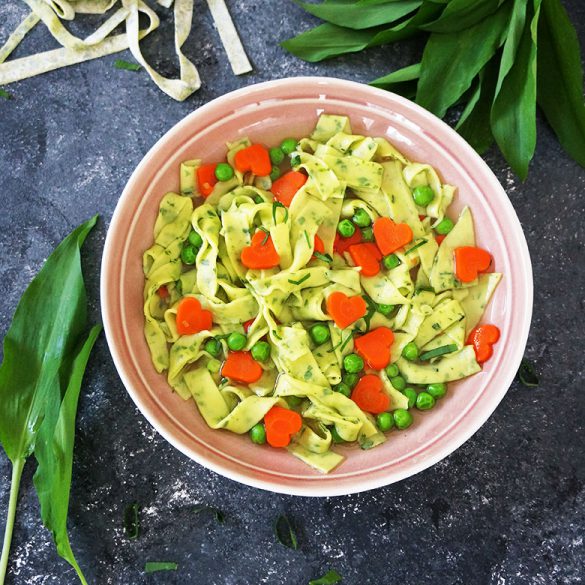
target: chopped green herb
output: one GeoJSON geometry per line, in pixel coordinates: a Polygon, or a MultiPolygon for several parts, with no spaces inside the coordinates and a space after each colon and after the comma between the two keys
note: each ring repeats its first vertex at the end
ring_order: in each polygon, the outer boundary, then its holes
{"type": "Polygon", "coordinates": [[[140,507],[138,503],[134,502],[126,507],[124,512],[123,525],[125,534],[130,540],[134,540],[138,538],[140,531],[140,507]]]}
{"type": "Polygon", "coordinates": [[[300,279],[296,281],[294,280],[288,279],[288,282],[295,285],[299,285],[301,284],[310,278],[310,274],[306,274],[305,276],[300,279]]]}
{"type": "Polygon", "coordinates": [[[457,351],[457,344],[449,344],[439,347],[438,347],[423,353],[419,356],[421,361],[427,361],[433,358],[457,351]]]}
{"type": "Polygon", "coordinates": [[[438,323],[436,322],[431,325],[433,329],[438,331],[441,330],[441,325],[438,323]]]}
{"type": "Polygon", "coordinates": [[[298,550],[298,540],[295,530],[287,516],[281,514],[276,520],[274,526],[274,530],[277,540],[283,545],[294,550],[298,550]]]}
{"type": "Polygon", "coordinates": [[[360,448],[363,450],[367,450],[372,448],[374,445],[373,441],[369,438],[363,437],[365,436],[360,436],[359,441],[360,448]]]}
{"type": "Polygon", "coordinates": [[[311,244],[309,236],[307,231],[305,230],[304,229],[304,234],[307,244],[308,247],[311,248],[311,244]]]}
{"type": "Polygon", "coordinates": [[[309,581],[309,585],[334,585],[340,582],[342,579],[341,575],[335,570],[330,570],[320,578],[309,581]]]}
{"type": "Polygon", "coordinates": [[[257,229],[265,233],[265,236],[262,242],[261,243],[262,246],[264,246],[268,240],[269,236],[270,238],[270,234],[269,230],[262,226],[261,226],[257,229]]]}
{"type": "Polygon", "coordinates": [[[427,241],[426,239],[422,239],[416,244],[404,252],[405,255],[407,255],[427,243],[427,241]]]}
{"type": "Polygon", "coordinates": [[[287,208],[281,202],[275,201],[273,204],[272,215],[274,224],[276,225],[276,212],[278,208],[280,208],[284,209],[285,214],[284,219],[284,223],[288,222],[289,213],[287,208]]]}
{"type": "Polygon", "coordinates": [[[151,561],[145,563],[145,570],[144,568],[146,574],[162,571],[174,571],[178,569],[178,564],[174,562],[163,562],[157,561],[153,562],[151,561]]]}
{"type": "Polygon", "coordinates": [[[133,71],[139,71],[143,68],[141,66],[135,63],[130,62],[123,60],[118,59],[114,63],[115,68],[124,70],[133,71]]]}
{"type": "Polygon", "coordinates": [[[521,364],[518,371],[518,377],[520,382],[525,386],[531,388],[539,386],[539,379],[534,367],[532,363],[526,359],[522,359],[521,364]]]}
{"type": "Polygon", "coordinates": [[[213,506],[209,506],[203,505],[204,506],[199,506],[194,509],[194,514],[205,513],[209,513],[213,514],[217,522],[221,524],[225,521],[225,516],[223,512],[218,508],[213,506]]]}
{"type": "Polygon", "coordinates": [[[282,338],[278,333],[276,330],[272,330],[271,332],[274,336],[275,337],[280,340],[282,340],[282,338]]]}
{"type": "Polygon", "coordinates": [[[12,94],[11,94],[5,90],[1,89],[0,90],[0,98],[7,99],[12,99],[12,94]]]}
{"type": "Polygon", "coordinates": [[[328,254],[323,254],[319,252],[315,252],[314,255],[316,258],[325,262],[330,263],[333,261],[332,257],[328,254]]]}

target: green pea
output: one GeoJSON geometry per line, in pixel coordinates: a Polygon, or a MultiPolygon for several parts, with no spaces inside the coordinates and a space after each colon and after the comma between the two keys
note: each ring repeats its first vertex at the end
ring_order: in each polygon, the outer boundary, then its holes
{"type": "Polygon", "coordinates": [[[295,168],[299,166],[301,163],[300,156],[295,154],[296,155],[291,156],[290,162],[291,166],[291,167],[295,168]]]}
{"type": "Polygon", "coordinates": [[[293,408],[298,406],[302,403],[303,399],[300,397],[291,395],[286,397],[286,400],[289,406],[293,408]]]}
{"type": "Polygon", "coordinates": [[[273,166],[270,174],[270,178],[273,183],[275,181],[280,177],[281,173],[279,167],[275,166],[273,166]]]}
{"type": "Polygon", "coordinates": [[[181,254],[181,259],[183,263],[187,265],[191,265],[195,264],[196,260],[197,250],[193,245],[187,245],[182,249],[181,254]]]}
{"type": "Polygon", "coordinates": [[[274,147],[269,149],[269,153],[270,159],[273,165],[280,165],[283,161],[285,157],[285,153],[283,151],[280,147],[274,147]]]}
{"type": "Polygon", "coordinates": [[[399,375],[394,377],[390,378],[391,383],[394,388],[400,391],[404,390],[406,387],[406,380],[401,376],[399,375]]]}
{"type": "Polygon", "coordinates": [[[217,373],[220,371],[221,367],[221,363],[219,360],[215,359],[210,359],[207,364],[207,368],[210,373],[217,373]]]}
{"type": "Polygon", "coordinates": [[[407,397],[408,401],[408,408],[412,408],[415,404],[416,403],[417,395],[416,391],[412,388],[409,387],[402,390],[402,394],[403,394],[407,397]]]}
{"type": "Polygon", "coordinates": [[[364,361],[359,355],[355,354],[349,354],[343,358],[343,366],[346,372],[351,373],[358,373],[363,370],[364,366],[364,361]]]}
{"type": "Polygon", "coordinates": [[[215,358],[219,356],[222,350],[222,347],[220,341],[214,338],[211,338],[205,343],[204,348],[205,351],[215,358]]]}
{"type": "Polygon", "coordinates": [[[280,148],[285,155],[289,155],[294,152],[297,148],[298,144],[296,139],[292,138],[287,138],[281,142],[280,147],[280,148]]]}
{"type": "Polygon", "coordinates": [[[406,359],[410,361],[414,361],[418,358],[419,354],[419,350],[417,346],[414,342],[410,342],[405,345],[402,351],[402,356],[406,359]]]}
{"type": "Polygon", "coordinates": [[[228,335],[227,341],[228,348],[234,351],[238,351],[243,349],[246,345],[247,341],[247,337],[245,334],[237,332],[233,332],[228,335]]]}
{"type": "Polygon", "coordinates": [[[345,220],[340,221],[337,227],[338,233],[343,237],[351,237],[355,232],[355,227],[353,223],[348,219],[343,219],[345,220]]]}
{"type": "Polygon", "coordinates": [[[351,395],[351,389],[348,385],[343,382],[340,382],[340,383],[336,385],[333,389],[334,389],[334,391],[338,392],[349,398],[351,395]]]}
{"type": "Polygon", "coordinates": [[[190,244],[196,248],[198,248],[202,246],[203,240],[201,236],[194,230],[193,230],[189,233],[188,240],[189,244],[190,244]]]}
{"type": "Polygon", "coordinates": [[[435,196],[434,192],[431,187],[426,185],[415,187],[412,193],[413,198],[416,204],[420,206],[425,207],[432,202],[435,196]]]}
{"type": "Polygon", "coordinates": [[[428,393],[434,398],[437,399],[441,398],[446,395],[447,389],[447,384],[443,383],[432,383],[427,386],[426,391],[428,393]]]}
{"type": "Polygon", "coordinates": [[[233,178],[234,174],[233,168],[227,163],[219,163],[216,167],[215,171],[215,175],[218,180],[222,182],[228,181],[233,178]]]}
{"type": "Polygon", "coordinates": [[[385,370],[388,377],[391,378],[397,377],[400,374],[398,366],[395,364],[391,364],[387,366],[385,370]]]}
{"type": "Polygon", "coordinates": [[[376,420],[377,425],[380,430],[384,432],[388,431],[395,425],[394,419],[391,413],[387,412],[384,412],[377,415],[376,420]]]}
{"type": "Polygon", "coordinates": [[[395,305],[383,304],[377,304],[377,311],[383,315],[387,316],[395,309],[395,305]]]}
{"type": "Polygon", "coordinates": [[[391,270],[397,267],[402,263],[398,256],[395,254],[391,254],[389,255],[384,257],[382,262],[383,262],[384,267],[389,270],[391,270]]]}
{"type": "Polygon", "coordinates": [[[373,228],[362,228],[361,230],[362,236],[362,240],[365,242],[373,242],[374,240],[373,228]]]}
{"type": "Polygon", "coordinates": [[[326,342],[330,339],[330,332],[329,328],[325,325],[320,323],[312,326],[309,331],[310,336],[316,345],[320,345],[326,342]]]}
{"type": "Polygon", "coordinates": [[[423,391],[418,394],[416,401],[416,408],[420,410],[427,410],[432,409],[435,405],[435,399],[430,393],[423,391]]]}
{"type": "Polygon", "coordinates": [[[265,427],[263,423],[257,423],[250,429],[249,434],[250,438],[254,443],[259,444],[264,444],[266,441],[266,434],[265,427]]]}
{"type": "Polygon", "coordinates": [[[269,343],[265,341],[258,341],[252,346],[251,350],[251,354],[254,360],[261,362],[266,361],[270,357],[271,351],[271,347],[269,343]]]}
{"type": "Polygon", "coordinates": [[[365,228],[371,225],[372,221],[370,216],[365,209],[359,208],[355,210],[355,212],[352,218],[353,223],[357,226],[361,228],[365,228]]]}
{"type": "Polygon", "coordinates": [[[329,428],[332,438],[333,443],[339,444],[345,442],[338,433],[335,427],[336,426],[333,426],[329,428]]]}
{"type": "Polygon", "coordinates": [[[359,374],[355,373],[345,373],[342,377],[342,381],[352,389],[356,386],[360,378],[359,374]]]}
{"type": "Polygon", "coordinates": [[[413,423],[413,418],[411,414],[408,410],[402,409],[397,409],[392,412],[395,424],[398,429],[403,430],[409,427],[413,423]]]}
{"type": "Polygon", "coordinates": [[[445,217],[435,227],[435,231],[439,234],[444,235],[448,234],[452,230],[454,226],[454,222],[450,219],[445,217]]]}

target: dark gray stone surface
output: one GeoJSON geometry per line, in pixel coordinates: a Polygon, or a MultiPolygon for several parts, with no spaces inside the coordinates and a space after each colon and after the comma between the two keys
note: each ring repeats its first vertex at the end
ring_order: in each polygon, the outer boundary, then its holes
{"type": "MultiPolygon", "coordinates": [[[[195,465],[158,436],[133,405],[119,379],[102,336],[91,359],[80,405],[69,525],[74,549],[90,583],[125,585],[182,583],[224,585],[272,584],[301,585],[335,566],[347,585],[433,584],[492,585],[582,583],[584,571],[585,488],[583,358],[585,304],[584,221],[585,171],[568,158],[545,123],[539,120],[539,144],[528,181],[520,183],[495,151],[485,158],[506,188],[526,231],[534,266],[536,308],[526,354],[538,363],[541,386],[533,391],[514,384],[493,416],[471,440],[441,463],[401,483],[359,495],[326,499],[293,498],[247,488],[195,465]],[[300,551],[290,551],[274,541],[271,522],[280,513],[287,513],[300,529],[300,551]],[[124,506],[135,499],[143,505],[143,533],[139,541],[127,541],[120,528],[124,506]],[[142,574],[146,560],[172,560],[180,563],[177,573],[142,574]],[[192,514],[196,504],[219,506],[227,515],[224,525],[192,514]]],[[[114,55],[10,86],[14,99],[0,103],[0,173],[2,209],[0,216],[0,335],[4,334],[21,293],[55,245],[75,226],[98,211],[103,218],[85,246],[85,266],[93,320],[99,320],[99,262],[109,220],[128,176],[152,144],[177,121],[211,98],[258,81],[294,75],[321,74],[366,81],[417,59],[421,47],[416,41],[312,66],[285,54],[276,43],[315,22],[291,2],[240,0],[229,3],[255,68],[251,76],[233,77],[205,6],[185,49],[199,65],[205,87],[184,103],[178,104],[161,93],[145,74],[113,69],[114,55]]],[[[48,533],[41,525],[31,481],[33,462],[25,470],[11,557],[9,584],[65,585],[78,583],[73,572],[56,554],[48,533]]],[[[25,13],[25,3],[9,0],[0,7],[0,42],[25,13]]],[[[168,45],[150,39],[146,51],[165,73],[173,71],[168,45]]],[[[0,517],[4,518],[8,499],[9,464],[3,453],[0,457],[0,517]]],[[[585,6],[578,0],[564,2],[585,43],[585,6]]],[[[20,53],[53,46],[39,26],[20,53]]]]}

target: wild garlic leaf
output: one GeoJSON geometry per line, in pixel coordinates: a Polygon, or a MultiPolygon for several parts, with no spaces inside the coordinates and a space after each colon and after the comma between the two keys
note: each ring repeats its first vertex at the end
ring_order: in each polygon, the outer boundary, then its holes
{"type": "Polygon", "coordinates": [[[341,575],[335,570],[330,570],[320,578],[309,581],[309,585],[334,585],[340,582],[342,579],[341,575]]]}
{"type": "Polygon", "coordinates": [[[585,167],[585,102],[583,92],[583,70],[579,43],[576,32],[560,0],[542,0],[542,13],[539,19],[537,65],[538,74],[537,93],[537,101],[563,147],[581,166],[585,167]]]}
{"type": "Polygon", "coordinates": [[[96,340],[102,329],[102,325],[96,325],[91,330],[69,367],[62,368],[62,373],[68,380],[66,392],[60,405],[51,404],[39,429],[35,453],[38,466],[33,479],[40,505],[43,523],[51,531],[58,553],[75,569],[81,582],[86,585],[86,580],[75,558],[71,548],[67,530],[67,520],[72,473],[77,407],[83,377],[90,354],[96,340]]]}
{"type": "Polygon", "coordinates": [[[494,13],[506,0],[451,0],[446,7],[438,19],[422,28],[428,32],[447,33],[458,32],[475,25],[488,16],[494,13]]]}
{"type": "Polygon", "coordinates": [[[416,89],[420,73],[420,62],[400,69],[380,78],[374,80],[369,84],[376,87],[397,93],[409,98],[413,98],[416,94],[416,89]]]}

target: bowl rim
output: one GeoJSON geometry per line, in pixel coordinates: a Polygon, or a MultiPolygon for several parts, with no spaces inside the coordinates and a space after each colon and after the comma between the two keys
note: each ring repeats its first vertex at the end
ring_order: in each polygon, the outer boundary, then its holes
{"type": "Polygon", "coordinates": [[[358,477],[350,487],[337,488],[333,483],[319,485],[311,483],[305,486],[292,486],[269,479],[264,479],[248,475],[207,457],[186,445],[166,427],[158,422],[156,414],[130,381],[123,358],[114,337],[112,308],[108,302],[109,294],[115,287],[109,266],[116,253],[114,238],[122,222],[123,204],[132,194],[141,175],[154,155],[163,145],[190,125],[192,120],[202,117],[222,104],[247,95],[253,90],[255,96],[263,90],[278,88],[293,89],[299,84],[313,84],[325,87],[330,90],[337,88],[356,88],[365,98],[369,95],[377,99],[381,98],[397,104],[405,110],[414,112],[427,123],[436,126],[454,146],[464,150],[467,158],[472,160],[467,164],[480,166],[490,183],[485,190],[497,190],[503,196],[502,200],[507,209],[502,210],[513,225],[517,247],[513,252],[519,257],[524,273],[524,317],[515,336],[514,354],[511,363],[520,365],[528,337],[533,311],[533,273],[528,245],[516,212],[504,189],[491,169],[475,150],[453,129],[440,119],[414,102],[393,93],[357,82],[332,77],[318,76],[301,77],[297,76],[252,84],[219,96],[182,118],[161,136],[143,157],[130,176],[118,201],[109,225],[103,251],[100,278],[100,301],[105,334],[115,367],[128,393],[141,413],[160,435],[186,456],[203,466],[223,476],[252,487],[290,495],[320,497],[347,495],[381,487],[410,477],[434,465],[456,450],[479,430],[492,414],[507,392],[516,374],[517,368],[507,370],[495,400],[486,408],[475,414],[475,422],[456,434],[447,438],[444,445],[430,456],[413,461],[407,469],[392,471],[381,477],[358,477]]]}

